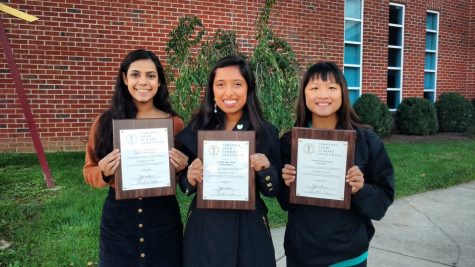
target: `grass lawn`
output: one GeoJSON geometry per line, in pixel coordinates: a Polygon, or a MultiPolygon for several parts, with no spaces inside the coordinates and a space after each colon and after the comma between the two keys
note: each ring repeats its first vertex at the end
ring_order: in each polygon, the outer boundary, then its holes
{"type": "MultiPolygon", "coordinates": [[[[12,243],[11,247],[0,252],[0,266],[97,266],[99,223],[103,200],[106,195],[106,189],[93,189],[83,183],[82,170],[84,154],[77,152],[72,153],[51,153],[47,155],[57,187],[53,190],[44,189],[44,182],[37,158],[34,154],[20,154],[0,153],[0,241],[5,240],[12,243]]],[[[450,186],[475,179],[475,140],[461,141],[422,143],[413,144],[391,143],[386,145],[396,172],[396,193],[398,197],[450,186]]],[[[269,219],[272,227],[285,225],[286,216],[274,199],[265,199],[269,209],[269,219]]],[[[178,192],[177,196],[180,202],[182,214],[185,214],[191,199],[178,192]]]]}

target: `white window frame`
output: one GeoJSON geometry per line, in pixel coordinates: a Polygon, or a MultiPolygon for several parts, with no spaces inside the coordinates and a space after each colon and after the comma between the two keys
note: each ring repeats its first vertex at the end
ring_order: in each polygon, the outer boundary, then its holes
{"type": "MultiPolygon", "coordinates": [[[[427,29],[427,23],[426,26],[425,33],[429,32],[437,34],[436,35],[436,48],[435,50],[431,50],[425,49],[425,52],[427,52],[435,53],[435,68],[436,69],[432,70],[425,69],[425,61],[424,64],[424,75],[425,77],[425,73],[434,73],[434,88],[432,89],[426,89],[424,85],[424,91],[422,92],[432,92],[434,95],[433,101],[435,102],[437,98],[437,79],[438,59],[438,54],[439,28],[440,14],[438,11],[428,10],[426,12],[426,23],[427,21],[427,13],[432,13],[437,15],[437,30],[431,30],[427,29]]],[[[424,59],[425,57],[425,53],[424,54],[424,59]]],[[[427,40],[427,36],[426,34],[426,38],[427,40]]]]}
{"type": "MultiPolygon", "coordinates": [[[[403,77],[404,55],[404,41],[405,15],[405,5],[396,3],[389,3],[390,6],[397,6],[402,7],[402,25],[397,24],[393,24],[388,22],[388,30],[390,26],[391,27],[394,27],[401,28],[401,46],[387,45],[388,51],[387,49],[389,55],[389,50],[390,48],[395,49],[400,49],[401,53],[401,66],[399,67],[390,67],[388,63],[387,71],[388,70],[399,70],[400,72],[400,88],[387,88],[387,91],[398,91],[399,93],[399,105],[402,101],[403,87],[403,77]]],[[[389,110],[391,111],[395,111],[398,107],[394,108],[390,108],[389,110]]],[[[388,31],[388,36],[389,34],[389,29],[388,31]]]]}
{"type": "MultiPolygon", "coordinates": [[[[344,72],[346,67],[358,67],[359,69],[359,82],[358,87],[352,87],[348,86],[348,90],[358,91],[358,98],[361,96],[362,92],[362,83],[363,75],[362,77],[363,71],[362,73],[363,63],[363,42],[364,38],[363,34],[364,30],[363,31],[364,9],[364,0],[361,0],[361,8],[360,19],[350,18],[351,17],[346,17],[345,10],[344,12],[344,45],[343,49],[344,51],[346,46],[346,44],[360,45],[360,54],[359,56],[360,60],[360,64],[344,64],[345,54],[343,50],[343,66],[344,66],[343,71],[344,72]],[[353,41],[346,41],[346,28],[345,30],[346,21],[349,21],[360,22],[361,27],[360,28],[360,40],[359,42],[353,41]]],[[[346,4],[346,1],[344,1],[344,5],[346,4]]],[[[347,6],[344,6],[344,7],[344,11],[346,7],[347,6]]]]}

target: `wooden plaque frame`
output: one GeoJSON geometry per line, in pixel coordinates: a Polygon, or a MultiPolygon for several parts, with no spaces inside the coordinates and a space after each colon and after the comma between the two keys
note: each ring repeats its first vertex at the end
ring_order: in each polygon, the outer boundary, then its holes
{"type": "MultiPolygon", "coordinates": [[[[300,138],[325,140],[346,141],[348,142],[347,158],[346,165],[346,171],[353,166],[354,154],[356,135],[356,131],[352,130],[339,130],[317,129],[310,128],[294,127],[292,131],[291,164],[297,168],[298,154],[298,139],[300,138]]],[[[297,178],[294,183],[291,184],[290,189],[290,203],[325,207],[336,208],[349,209],[351,204],[351,188],[348,183],[345,182],[344,196],[344,200],[336,200],[319,198],[299,196],[296,195],[296,188],[297,178]]],[[[345,180],[345,177],[341,178],[345,180]]]]}
{"type": "MultiPolygon", "coordinates": [[[[173,122],[171,118],[167,118],[163,119],[133,119],[113,120],[113,135],[114,149],[120,149],[120,130],[127,129],[139,129],[162,128],[167,128],[168,138],[168,149],[173,148],[174,143],[173,126],[173,122]]],[[[122,172],[120,164],[115,173],[115,190],[117,200],[142,198],[151,197],[171,195],[175,195],[176,189],[175,170],[173,165],[169,162],[170,170],[170,186],[132,190],[122,190],[122,172]]]]}
{"type": "MultiPolygon", "coordinates": [[[[220,200],[207,200],[203,199],[203,187],[202,183],[198,183],[197,196],[197,208],[216,209],[228,209],[251,210],[255,210],[255,172],[249,163],[249,196],[248,201],[220,200]]],[[[255,153],[255,131],[198,131],[198,157],[203,161],[203,143],[205,140],[222,141],[249,141],[249,156],[255,153]]]]}

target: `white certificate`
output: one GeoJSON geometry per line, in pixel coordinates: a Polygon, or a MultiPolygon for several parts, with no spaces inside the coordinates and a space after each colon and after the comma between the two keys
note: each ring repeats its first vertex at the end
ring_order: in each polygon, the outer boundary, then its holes
{"type": "Polygon", "coordinates": [[[168,137],[167,128],[152,128],[150,129],[134,129],[120,130],[120,143],[122,182],[122,187],[123,191],[130,190],[145,189],[170,186],[170,175],[168,137]]]}
{"type": "Polygon", "coordinates": [[[345,183],[348,143],[347,141],[335,141],[298,138],[298,145],[296,191],[297,196],[337,200],[344,200],[345,183]]]}
{"type": "Polygon", "coordinates": [[[249,197],[249,141],[204,141],[203,148],[203,200],[221,200],[248,201],[249,197]]]}

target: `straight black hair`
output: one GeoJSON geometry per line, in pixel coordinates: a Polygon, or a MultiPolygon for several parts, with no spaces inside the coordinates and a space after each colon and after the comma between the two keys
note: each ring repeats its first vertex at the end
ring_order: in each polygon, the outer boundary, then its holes
{"type": "Polygon", "coordinates": [[[297,117],[295,126],[300,127],[307,127],[311,121],[312,117],[312,113],[306,105],[305,93],[305,89],[309,82],[316,78],[325,81],[329,80],[340,85],[342,93],[342,103],[340,108],[337,112],[338,124],[342,126],[345,129],[351,130],[357,127],[366,127],[361,124],[359,119],[352,107],[350,102],[347,83],[343,73],[335,63],[330,61],[322,61],[311,66],[304,75],[300,89],[297,108],[297,117]]]}
{"type": "Polygon", "coordinates": [[[104,112],[100,118],[98,128],[95,134],[95,153],[99,160],[101,159],[111,152],[113,148],[112,139],[112,119],[127,119],[136,118],[137,109],[132,97],[123,79],[123,73],[126,74],[131,64],[138,60],[151,59],[156,67],[160,84],[157,92],[153,99],[153,103],[155,107],[163,111],[172,115],[176,115],[169,102],[169,94],[165,77],[164,70],[159,60],[153,52],[145,50],[139,49],[129,53],[125,58],[121,64],[117,75],[114,95],[113,95],[110,108],[104,112]]]}
{"type": "Polygon", "coordinates": [[[208,82],[205,91],[204,99],[201,107],[197,114],[193,118],[190,123],[192,131],[196,132],[199,130],[220,130],[224,129],[226,121],[226,117],[224,112],[218,109],[216,114],[214,111],[214,97],[213,86],[217,69],[232,66],[238,67],[240,72],[247,84],[247,97],[245,106],[243,108],[243,115],[247,115],[253,128],[256,132],[257,141],[262,140],[263,136],[263,123],[264,119],[262,113],[257,97],[256,92],[255,78],[248,63],[242,58],[236,55],[232,55],[220,59],[212,70],[208,78],[208,82]]]}

